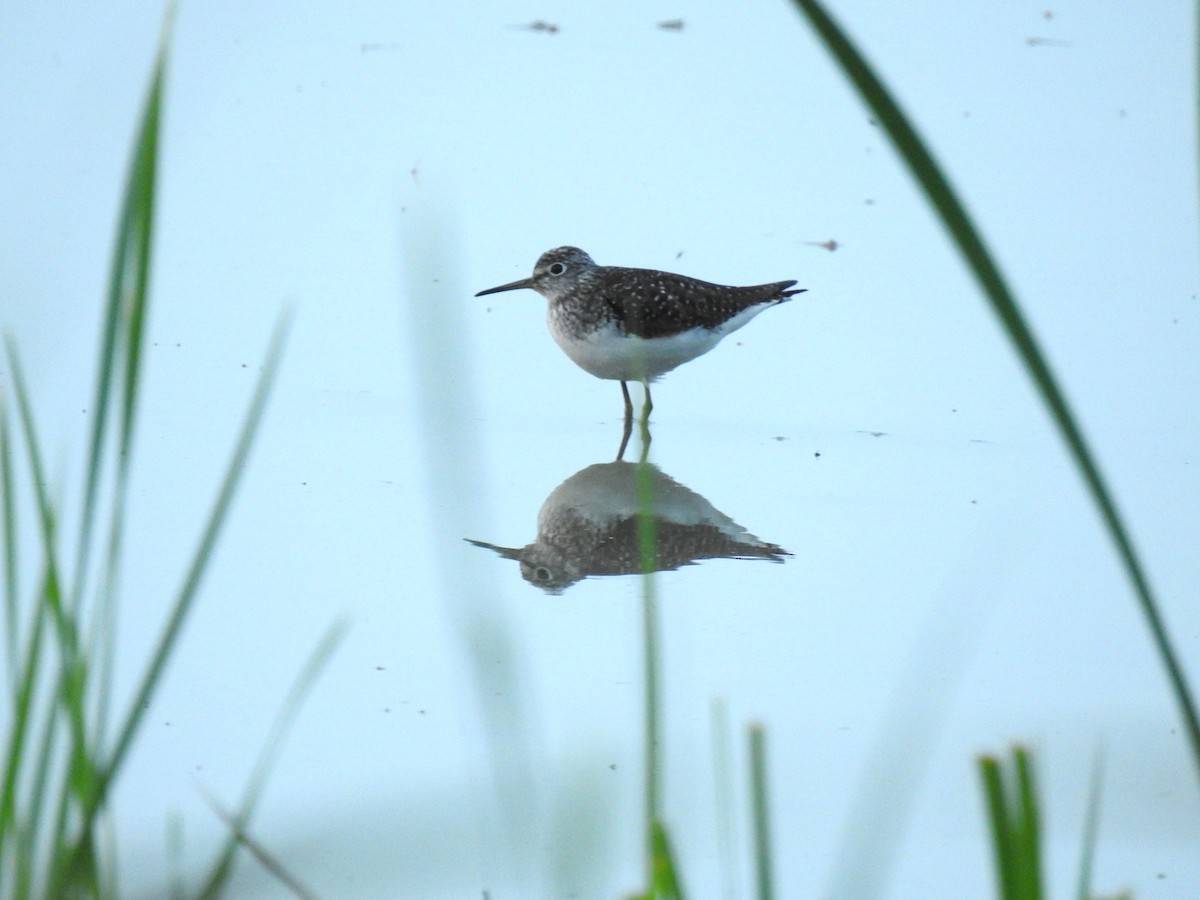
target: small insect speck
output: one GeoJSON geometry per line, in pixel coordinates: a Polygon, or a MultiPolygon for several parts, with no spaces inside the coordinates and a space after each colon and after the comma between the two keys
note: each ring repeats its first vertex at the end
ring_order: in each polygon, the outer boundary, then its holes
{"type": "Polygon", "coordinates": [[[831,252],[836,251],[840,244],[834,239],[830,239],[822,242],[814,241],[808,241],[804,242],[806,245],[818,247],[825,249],[831,252]]]}
{"type": "Polygon", "coordinates": [[[657,27],[664,30],[683,31],[685,23],[683,19],[673,19],[658,22],[657,27]]]}
{"type": "Polygon", "coordinates": [[[524,25],[514,25],[509,28],[520,29],[551,34],[556,34],[560,29],[556,24],[548,23],[542,20],[537,20],[524,25]]]}

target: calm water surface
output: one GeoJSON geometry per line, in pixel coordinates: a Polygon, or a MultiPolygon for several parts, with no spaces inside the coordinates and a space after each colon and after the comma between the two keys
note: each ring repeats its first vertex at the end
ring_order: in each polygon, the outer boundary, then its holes
{"type": "MultiPolygon", "coordinates": [[[[575,369],[546,334],[543,300],[530,293],[474,299],[477,290],[526,275],[539,252],[565,243],[586,247],[599,263],[667,269],[726,284],[795,278],[808,290],[657,384],[649,461],[663,494],[664,570],[654,577],[660,645],[662,807],[692,896],[750,896],[746,725],[766,728],[779,896],[984,897],[992,885],[974,758],[1024,740],[1036,750],[1046,807],[1047,867],[1056,896],[1072,892],[1092,761],[1101,746],[1108,759],[1095,889],[1166,900],[1200,894],[1200,795],[1162,673],[1129,590],[1056,437],[965,273],[883,137],[789,6],[683,10],[684,30],[661,30],[637,3],[563,14],[553,35],[450,3],[423,12],[357,4],[309,16],[244,14],[216,3],[181,10],[170,79],[151,331],[120,619],[119,690],[132,686],[203,522],[276,316],[288,304],[296,317],[278,387],[216,561],[114,800],[126,895],[162,896],[175,832],[182,871],[197,872],[224,834],[205,796],[233,808],[291,683],[331,624],[349,629],[288,734],[251,832],[319,897],[621,897],[640,886],[643,821],[643,582],[630,569],[629,470],[613,465],[621,435],[619,388],[575,369]]],[[[1194,33],[1186,6],[1047,11],[984,4],[958,10],[846,11],[851,29],[898,89],[978,216],[1079,412],[1143,551],[1185,665],[1200,682],[1195,531],[1200,314],[1196,302],[1194,33]]],[[[6,216],[0,224],[1,317],[21,343],[64,497],[72,497],[117,189],[160,11],[129,6],[119,24],[73,16],[13,22],[1,91],[20,132],[0,169],[6,216]]],[[[287,895],[248,861],[235,896],[287,895]]]]}

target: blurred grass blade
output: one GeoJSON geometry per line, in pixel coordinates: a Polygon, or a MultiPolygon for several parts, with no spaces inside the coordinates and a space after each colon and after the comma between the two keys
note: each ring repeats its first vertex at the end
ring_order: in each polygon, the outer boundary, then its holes
{"type": "Polygon", "coordinates": [[[1019,870],[1022,897],[1037,898],[1042,897],[1040,852],[1041,846],[1041,823],[1039,799],[1037,794],[1031,757],[1028,751],[1021,747],[1014,747],[1013,760],[1017,785],[1017,830],[1019,834],[1022,865],[1019,870]]]}
{"type": "Polygon", "coordinates": [[[1103,749],[1097,751],[1093,766],[1082,839],[1077,896],[1078,900],[1089,900],[1092,896],[1092,877],[1096,846],[1098,842],[1101,801],[1105,764],[1103,749]]]}
{"type": "MultiPolygon", "coordinates": [[[[89,671],[88,660],[82,653],[75,615],[65,602],[57,542],[58,526],[28,392],[17,350],[10,339],[7,344],[9,366],[38,514],[38,532],[42,547],[42,575],[33,611],[33,631],[39,638],[30,648],[22,689],[24,697],[17,700],[18,717],[6,765],[5,782],[0,801],[1,837],[7,837],[8,826],[20,827],[25,833],[17,836],[30,853],[42,836],[42,816],[52,808],[45,797],[53,763],[64,766],[58,777],[51,846],[59,846],[70,812],[83,804],[96,779],[96,762],[88,744],[85,695],[89,671]],[[27,733],[36,712],[35,694],[42,669],[41,622],[49,622],[59,665],[52,690],[44,697],[45,707],[40,713],[43,732],[37,751],[28,751],[27,733]],[[27,795],[18,803],[19,769],[27,763],[34,764],[27,795]],[[58,760],[53,753],[59,728],[65,724],[67,731],[65,758],[58,760]],[[16,823],[19,805],[27,811],[23,821],[16,823]]],[[[86,863],[77,870],[78,882],[91,887],[97,883],[90,849],[79,857],[86,863]]],[[[49,875],[48,883],[56,883],[55,876],[49,875]]]]}
{"type": "MultiPolygon", "coordinates": [[[[72,585],[58,565],[58,531],[48,496],[28,400],[15,351],[9,344],[9,359],[30,460],[29,468],[37,505],[44,562],[42,581],[32,614],[35,630],[43,613],[53,622],[59,671],[52,695],[68,728],[65,752],[58,737],[59,713],[49,709],[42,716],[42,736],[37,749],[10,745],[4,793],[5,820],[15,813],[16,785],[8,780],[29,756],[34,769],[22,800],[21,846],[38,859],[37,845],[43,838],[42,814],[54,812],[49,831],[44,890],[53,893],[97,895],[114,886],[101,877],[93,835],[103,789],[99,746],[87,727],[89,697],[103,699],[103,690],[97,692],[96,668],[105,669],[105,656],[81,637],[78,616],[89,567],[93,525],[100,486],[116,363],[123,360],[121,431],[109,559],[114,562],[123,518],[120,503],[129,462],[153,233],[153,212],[166,37],[164,29],[136,136],[116,234],[102,337],[85,485],[85,494],[72,585]],[[58,797],[55,806],[44,802],[45,793],[58,797]]],[[[32,690],[40,669],[35,652],[27,656],[27,689],[32,690]]],[[[106,615],[96,615],[100,638],[110,637],[106,615]]],[[[20,727],[29,727],[28,710],[19,719],[20,727]]]]}
{"type": "MultiPolygon", "coordinates": [[[[248,834],[239,819],[218,805],[212,798],[208,798],[209,806],[231,830],[234,844],[243,848],[255,858],[265,870],[273,876],[299,900],[316,900],[316,895],[311,892],[257,841],[248,834]]],[[[214,891],[213,896],[220,896],[223,885],[214,891]]]]}
{"type": "Polygon", "coordinates": [[[1041,843],[1039,805],[1030,754],[1024,747],[1013,746],[1011,760],[1007,765],[995,756],[982,756],[978,762],[989,818],[999,897],[1003,900],[1042,900],[1040,847],[1041,843]]]}
{"type": "Polygon", "coordinates": [[[760,900],[771,900],[774,896],[774,886],[766,763],[765,732],[760,724],[750,725],[749,732],[752,815],[755,851],[756,897],[760,900]]]}
{"type": "Polygon", "coordinates": [[[1008,900],[1016,896],[1013,884],[1014,869],[1010,862],[1013,855],[1010,831],[1008,827],[1008,812],[999,762],[996,757],[984,756],[979,759],[978,764],[984,791],[990,829],[995,871],[997,880],[997,898],[1008,900]]]}
{"type": "Polygon", "coordinates": [[[712,738],[714,762],[714,791],[717,821],[717,851],[722,872],[722,896],[727,900],[733,900],[737,895],[738,872],[735,817],[733,812],[734,802],[731,738],[727,705],[723,698],[714,697],[711,702],[712,738]]]}
{"type": "Polygon", "coordinates": [[[134,697],[130,704],[113,747],[98,774],[97,782],[84,807],[80,836],[67,859],[69,871],[80,864],[90,849],[97,815],[106,800],[108,790],[124,761],[196,596],[239,484],[277,372],[290,318],[285,313],[277,322],[259,379],[230,462],[189,567],[134,697]]]}
{"type": "MultiPolygon", "coordinates": [[[[0,790],[0,895],[10,889],[14,895],[28,894],[32,881],[40,814],[45,805],[42,796],[48,754],[29,749],[29,742],[39,710],[39,676],[47,642],[47,622],[50,616],[49,603],[35,602],[25,626],[28,630],[24,648],[11,662],[15,675],[9,691],[11,709],[5,748],[3,780],[0,790]],[[32,787],[26,789],[24,798],[19,796],[23,773],[30,764],[34,764],[32,787]],[[18,811],[29,809],[30,815],[23,818],[18,811]]],[[[37,439],[19,361],[10,340],[7,349],[12,383],[21,421],[21,429],[33,473],[41,474],[42,468],[37,439]]],[[[44,481],[36,485],[42,536],[53,531],[53,517],[44,492],[44,481]]],[[[48,733],[63,722],[56,709],[57,697],[56,692],[45,699],[46,708],[41,711],[44,729],[48,733]]],[[[14,609],[11,616],[15,629],[10,640],[14,648],[19,645],[15,628],[20,626],[18,609],[14,609]]],[[[12,456],[7,446],[10,440],[6,423],[4,433],[6,465],[11,472],[12,456]]],[[[51,555],[45,564],[44,585],[52,579],[53,559],[51,555]]],[[[10,542],[15,542],[15,505],[8,525],[10,542]]],[[[8,581],[16,583],[15,570],[8,581]]],[[[7,408],[2,412],[7,422],[7,408]]]]}
{"type": "Polygon", "coordinates": [[[1200,717],[1136,550],[1090,450],[1070,408],[1003,277],[950,184],[891,95],[861,55],[817,0],[793,0],[879,121],[954,240],[1009,337],[1049,411],[1099,511],[1136,594],[1183,717],[1196,770],[1200,776],[1200,717]]]}
{"type": "MultiPolygon", "coordinates": [[[[112,662],[115,657],[115,602],[147,318],[164,75],[173,6],[169,8],[137,132],[117,226],[99,353],[74,570],[68,573],[60,563],[61,531],[33,419],[30,400],[15,347],[8,340],[7,355],[12,391],[0,395],[0,537],[3,541],[7,678],[12,711],[8,718],[0,790],[0,896],[118,897],[114,846],[101,847],[97,836],[112,784],[124,762],[193,603],[241,477],[277,371],[289,317],[281,316],[230,462],[189,567],[110,751],[104,745],[112,662]],[[14,430],[24,445],[41,553],[41,570],[28,615],[22,612],[20,597],[14,430]],[[96,525],[102,496],[110,506],[105,557],[93,565],[96,525]],[[10,428],[8,400],[14,399],[19,429],[10,428]],[[98,590],[87,583],[98,575],[98,590]],[[85,613],[83,600],[95,597],[85,613]]],[[[265,771],[259,770],[247,794],[247,814],[256,799],[265,771]]],[[[272,736],[273,751],[288,720],[285,715],[272,736]]]]}
{"type": "Polygon", "coordinates": [[[684,895],[669,838],[664,825],[660,820],[656,819],[651,822],[652,896],[658,900],[684,900],[684,895]]]}
{"type": "Polygon", "coordinates": [[[634,482],[637,505],[637,540],[642,587],[644,722],[644,778],[645,788],[644,811],[646,826],[647,880],[654,886],[656,860],[655,841],[655,828],[661,817],[661,748],[660,669],[660,635],[655,573],[658,567],[657,534],[654,501],[653,473],[647,460],[648,442],[644,432],[639,462],[634,464],[634,482]]]}
{"type": "Polygon", "coordinates": [[[645,891],[627,896],[627,900],[684,900],[685,896],[666,828],[661,819],[655,818],[650,821],[648,829],[649,841],[648,859],[649,859],[648,883],[645,891]]]}
{"type": "Polygon", "coordinates": [[[113,247],[93,397],[94,411],[85,466],[83,511],[80,517],[73,582],[69,590],[69,608],[79,610],[89,589],[98,498],[103,485],[109,487],[108,522],[104,556],[99,572],[98,598],[90,617],[91,626],[84,655],[91,661],[93,670],[90,696],[92,731],[90,742],[96,749],[103,748],[110,722],[109,707],[116,652],[117,606],[115,601],[125,525],[125,512],[148,310],[164,86],[174,8],[169,6],[165,15],[157,51],[133,147],[113,247]],[[110,468],[105,461],[111,458],[111,480],[104,479],[110,468]]]}
{"type": "Polygon", "coordinates": [[[164,78],[167,60],[171,11],[169,7],[134,146],[114,243],[92,409],[92,423],[84,487],[84,503],[78,539],[77,574],[71,601],[77,605],[83,593],[92,544],[92,531],[111,416],[108,409],[119,384],[121,401],[117,463],[119,484],[128,470],[147,305],[154,226],[154,207],[164,78]],[[115,370],[118,365],[124,365],[119,380],[115,370]]]}
{"type": "MultiPolygon", "coordinates": [[[[296,679],[274,723],[250,777],[239,811],[234,815],[228,814],[211,798],[209,803],[230,827],[230,832],[216,860],[211,867],[205,886],[196,894],[200,898],[216,898],[221,896],[227,885],[237,849],[245,845],[266,868],[294,890],[298,888],[293,879],[255,843],[248,838],[245,831],[256,808],[267,778],[285,738],[305,698],[345,634],[346,624],[339,621],[328,629],[296,679]]],[[[297,896],[306,896],[300,889],[297,896]]]]}
{"type": "Polygon", "coordinates": [[[19,593],[20,588],[17,567],[19,553],[16,505],[14,495],[12,442],[9,430],[6,397],[0,385],[0,541],[3,545],[5,646],[7,690],[11,694],[16,691],[18,684],[18,625],[19,593]]]}
{"type": "MultiPolygon", "coordinates": [[[[638,461],[634,464],[634,483],[637,506],[637,541],[642,588],[644,720],[644,778],[645,788],[644,811],[646,826],[647,893],[643,897],[663,900],[683,897],[668,838],[662,819],[661,691],[660,672],[660,627],[655,574],[659,568],[653,472],[648,462],[649,440],[648,424],[643,420],[640,424],[641,448],[638,461]]],[[[627,429],[618,458],[623,454],[628,437],[627,429]]]]}

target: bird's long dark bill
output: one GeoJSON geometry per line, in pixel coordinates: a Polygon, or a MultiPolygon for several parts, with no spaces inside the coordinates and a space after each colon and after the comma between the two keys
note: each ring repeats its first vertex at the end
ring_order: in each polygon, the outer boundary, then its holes
{"type": "Polygon", "coordinates": [[[521,548],[507,548],[481,541],[468,538],[464,538],[465,541],[477,547],[494,551],[504,559],[515,560],[520,561],[521,548]]]}
{"type": "Polygon", "coordinates": [[[528,288],[532,288],[532,278],[527,278],[503,285],[481,291],[476,294],[477,297],[495,293],[528,288]]]}

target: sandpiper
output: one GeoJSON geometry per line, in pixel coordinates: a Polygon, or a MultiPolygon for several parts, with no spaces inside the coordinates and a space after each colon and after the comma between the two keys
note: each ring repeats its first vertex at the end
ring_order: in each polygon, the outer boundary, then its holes
{"type": "Polygon", "coordinates": [[[633,416],[627,381],[642,382],[645,394],[643,417],[652,409],[649,384],[663,374],[709,351],[724,337],[743,326],[762,311],[806,290],[793,288],[794,280],[742,287],[719,285],[664,271],[597,265],[587,253],[570,245],[547,251],[538,259],[531,277],[481,291],[476,296],[527,288],[533,289],[548,300],[548,326],[556,342],[577,365],[598,378],[620,381],[627,420],[633,416]]]}

